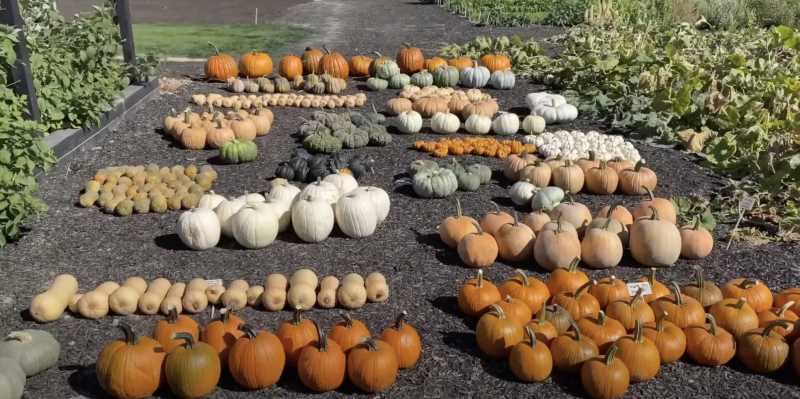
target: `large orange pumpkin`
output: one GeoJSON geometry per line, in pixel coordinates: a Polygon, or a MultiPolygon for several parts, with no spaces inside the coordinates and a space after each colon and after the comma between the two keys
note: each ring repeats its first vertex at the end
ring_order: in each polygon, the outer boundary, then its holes
{"type": "Polygon", "coordinates": [[[281,76],[291,80],[298,76],[302,76],[303,72],[303,64],[302,60],[298,57],[293,55],[288,55],[283,57],[280,61],[278,65],[278,74],[281,76]]]}
{"type": "Polygon", "coordinates": [[[207,343],[217,350],[223,365],[227,365],[228,352],[238,339],[245,335],[244,332],[238,329],[239,325],[244,323],[244,320],[237,316],[233,315],[226,309],[220,309],[220,318],[206,325],[200,335],[201,342],[207,343]]]}
{"type": "Polygon", "coordinates": [[[374,59],[363,55],[359,54],[351,57],[349,63],[349,67],[353,76],[365,76],[369,75],[370,69],[370,65],[374,59]]]}
{"type": "Polygon", "coordinates": [[[296,366],[302,349],[311,342],[318,338],[316,328],[312,322],[306,319],[302,319],[300,313],[300,309],[295,309],[292,319],[281,324],[278,330],[277,335],[286,353],[286,363],[291,366],[296,366]]]}
{"type": "Polygon", "coordinates": [[[396,60],[402,74],[412,74],[421,71],[425,68],[425,59],[420,49],[412,46],[407,43],[403,43],[403,48],[397,53],[396,60]]]}
{"type": "Polygon", "coordinates": [[[119,321],[118,325],[124,332],[124,339],[115,341],[107,345],[101,352],[96,362],[96,373],[98,382],[105,391],[114,397],[122,399],[137,399],[152,395],[164,382],[164,375],[163,370],[166,353],[163,348],[156,340],[146,337],[138,337],[124,321],[119,321]]]}
{"type": "Polygon", "coordinates": [[[279,339],[273,334],[267,331],[259,330],[247,324],[240,324],[239,329],[245,332],[245,336],[239,339],[230,350],[228,364],[230,372],[237,383],[247,389],[261,389],[275,384],[280,379],[286,360],[283,348],[279,339]]]}
{"type": "Polygon", "coordinates": [[[273,69],[273,62],[270,56],[265,53],[258,53],[254,50],[251,52],[240,56],[239,69],[240,74],[246,77],[253,78],[270,75],[273,69]]]}
{"type": "Polygon", "coordinates": [[[448,65],[447,61],[441,58],[431,58],[433,59],[429,59],[425,60],[425,68],[428,72],[433,73],[436,69],[437,68],[441,66],[446,66],[448,65]]]}
{"type": "Polygon", "coordinates": [[[398,369],[398,363],[394,349],[388,344],[382,341],[364,337],[363,343],[353,348],[348,357],[346,368],[350,379],[356,387],[368,393],[377,393],[385,390],[392,386],[396,380],[398,369]]]}
{"type": "Polygon", "coordinates": [[[218,48],[213,44],[209,42],[208,44],[213,48],[215,55],[208,58],[205,64],[204,69],[205,74],[208,79],[215,80],[224,81],[229,78],[238,76],[238,68],[234,59],[229,55],[224,53],[220,53],[218,48]]]}
{"type": "Polygon", "coordinates": [[[511,68],[511,62],[507,56],[500,54],[487,54],[482,56],[480,62],[481,65],[486,67],[492,73],[496,71],[501,71],[506,70],[511,68]]]}
{"type": "Polygon", "coordinates": [[[349,75],[349,66],[345,57],[338,53],[331,53],[329,48],[322,46],[326,53],[320,60],[318,70],[322,73],[326,73],[337,78],[346,79],[349,75]]]}
{"type": "Polygon", "coordinates": [[[320,61],[323,57],[323,53],[318,49],[314,49],[307,47],[303,53],[301,59],[303,66],[303,74],[321,74],[320,65],[320,61]]]}

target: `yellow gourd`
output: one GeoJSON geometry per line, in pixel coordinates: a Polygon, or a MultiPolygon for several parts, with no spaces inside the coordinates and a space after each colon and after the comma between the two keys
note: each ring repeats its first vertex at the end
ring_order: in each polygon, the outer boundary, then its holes
{"type": "Polygon", "coordinates": [[[228,287],[226,291],[222,295],[220,299],[224,307],[233,310],[242,310],[247,304],[247,290],[250,288],[248,283],[243,280],[234,280],[228,287]]]}
{"type": "Polygon", "coordinates": [[[376,272],[367,276],[365,282],[367,294],[367,298],[370,302],[379,303],[385,302],[389,297],[389,288],[383,275],[376,272]]]}
{"type": "Polygon", "coordinates": [[[328,276],[321,281],[319,294],[317,296],[317,306],[328,309],[335,307],[337,302],[337,293],[340,282],[336,277],[328,276]]]}
{"type": "Polygon", "coordinates": [[[38,295],[34,298],[29,309],[31,316],[38,322],[43,323],[55,321],[61,316],[68,305],[69,299],[78,292],[78,282],[72,275],[64,274],[56,277],[52,284],[45,292],[38,295]]]}
{"type": "Polygon", "coordinates": [[[151,315],[155,314],[159,311],[159,307],[171,286],[170,282],[164,278],[160,278],[152,281],[149,285],[147,290],[139,299],[139,309],[142,313],[151,315]]]}
{"type": "Polygon", "coordinates": [[[82,293],[78,293],[73,295],[69,298],[67,307],[71,313],[78,313],[77,303],[83,295],[82,293]]]}
{"type": "Polygon", "coordinates": [[[114,291],[120,287],[116,282],[105,282],[99,286],[93,291],[84,294],[78,302],[77,305],[79,311],[82,316],[88,319],[99,319],[107,315],[109,310],[109,297],[114,291]]]}
{"type": "Polygon", "coordinates": [[[131,277],[126,280],[121,287],[115,290],[109,297],[109,306],[114,313],[121,315],[128,315],[133,313],[137,310],[139,298],[147,290],[147,284],[145,280],[139,277],[131,277]]]}
{"type": "Polygon", "coordinates": [[[262,303],[263,293],[266,289],[262,286],[252,286],[246,291],[247,305],[253,307],[259,307],[262,303]]]}
{"type": "Polygon", "coordinates": [[[191,280],[187,286],[182,299],[183,310],[189,313],[195,314],[204,311],[208,305],[208,299],[204,291],[209,287],[207,280],[200,278],[196,278],[191,280]]]}
{"type": "Polygon", "coordinates": [[[342,284],[338,291],[337,296],[339,303],[344,307],[348,309],[356,309],[362,307],[365,303],[367,299],[367,291],[365,287],[363,278],[359,275],[354,273],[348,275],[343,279],[342,284]]]}
{"type": "Polygon", "coordinates": [[[280,274],[272,274],[266,279],[265,286],[265,290],[262,296],[262,303],[267,310],[274,311],[282,310],[285,306],[287,294],[288,281],[286,277],[280,274]]]}
{"type": "Polygon", "coordinates": [[[221,285],[213,285],[206,289],[205,293],[207,297],[208,303],[213,305],[217,305],[221,303],[221,297],[227,289],[221,285]]]}

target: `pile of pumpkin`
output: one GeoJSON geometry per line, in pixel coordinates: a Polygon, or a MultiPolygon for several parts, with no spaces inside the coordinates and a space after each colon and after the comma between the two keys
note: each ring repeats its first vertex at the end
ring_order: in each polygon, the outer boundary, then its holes
{"type": "Polygon", "coordinates": [[[570,193],[577,193],[584,190],[594,194],[609,195],[618,191],[625,195],[637,196],[648,195],[652,198],[652,191],[656,188],[658,181],[657,175],[652,169],[645,167],[644,158],[635,163],[621,158],[615,158],[607,162],[594,158],[594,153],[590,152],[589,158],[583,158],[574,162],[561,156],[551,157],[541,161],[529,151],[508,156],[503,166],[503,174],[509,181],[516,182],[509,190],[509,195],[514,203],[519,206],[528,205],[533,197],[533,191],[544,187],[553,186],[570,193]]]}
{"type": "Polygon", "coordinates": [[[320,154],[312,155],[301,148],[293,150],[289,161],[279,163],[275,173],[275,177],[289,181],[310,182],[325,178],[329,175],[339,172],[340,173],[350,174],[357,180],[369,172],[374,172],[373,167],[374,161],[371,155],[361,153],[355,154],[351,157],[343,152],[336,152],[329,154],[320,154]]]}
{"type": "MultiPolygon", "coordinates": [[[[490,182],[492,175],[491,169],[487,166],[480,164],[474,164],[465,168],[458,163],[454,158],[440,165],[434,161],[426,160],[418,160],[411,163],[406,172],[411,178],[411,184],[414,191],[420,198],[442,198],[452,196],[457,190],[466,191],[477,191],[480,186],[490,182]]],[[[460,214],[460,204],[456,198],[458,214],[460,214]]]]}
{"type": "Polygon", "coordinates": [[[297,75],[290,81],[283,77],[276,77],[273,81],[266,77],[262,77],[252,81],[248,77],[244,80],[233,78],[228,78],[226,88],[230,91],[236,93],[256,93],[260,92],[269,93],[288,93],[293,89],[299,91],[305,91],[311,94],[321,95],[326,94],[339,94],[347,88],[347,83],[345,79],[338,78],[326,73],[319,75],[311,73],[304,79],[302,75],[297,75]]]}
{"type": "Polygon", "coordinates": [[[227,163],[234,163],[249,162],[255,159],[257,152],[257,147],[253,141],[257,137],[265,135],[270,131],[274,118],[273,113],[260,105],[252,114],[238,107],[224,116],[210,107],[209,111],[202,114],[198,114],[188,109],[181,113],[177,114],[173,112],[164,119],[163,131],[187,149],[201,150],[207,148],[220,149],[220,158],[227,163]]]}
{"type": "Polygon", "coordinates": [[[19,331],[13,331],[0,341],[0,397],[7,399],[22,399],[25,386],[26,379],[42,372],[52,367],[58,362],[60,353],[60,344],[49,332],[40,330],[27,329],[19,331]]]}
{"type": "Polygon", "coordinates": [[[385,126],[386,120],[385,116],[376,112],[373,106],[373,112],[364,114],[348,112],[339,114],[322,111],[313,111],[310,120],[304,120],[299,129],[298,136],[302,139],[303,147],[313,153],[330,153],[344,149],[355,149],[367,146],[385,146],[392,142],[391,136],[387,131],[385,126]]]}
{"type": "Polygon", "coordinates": [[[235,198],[228,199],[217,194],[208,194],[203,197],[199,207],[183,213],[178,219],[177,232],[180,239],[186,246],[194,250],[206,250],[215,247],[219,242],[221,235],[233,238],[244,248],[255,249],[267,247],[275,241],[279,233],[287,231],[291,225],[295,234],[304,242],[317,243],[326,239],[332,233],[335,224],[346,237],[359,239],[371,236],[388,215],[390,207],[389,195],[381,188],[368,186],[359,187],[355,178],[344,171],[338,171],[301,189],[288,183],[285,179],[274,179],[270,184],[270,189],[266,197],[257,193],[251,193],[235,198]]]}
{"type": "Polygon", "coordinates": [[[193,165],[185,166],[161,167],[152,163],[147,166],[111,166],[98,170],[93,179],[86,183],[84,193],[79,196],[78,204],[85,208],[95,205],[102,208],[105,213],[114,214],[118,216],[128,216],[134,213],[162,213],[169,210],[189,209],[195,207],[206,191],[211,189],[213,181],[217,179],[217,173],[209,164],[198,168],[193,165]]]}
{"type": "Polygon", "coordinates": [[[619,265],[625,249],[629,249],[633,258],[642,265],[657,267],[671,266],[681,257],[689,259],[703,259],[711,253],[714,243],[712,234],[700,225],[698,217],[693,224],[676,228],[676,211],[668,199],[651,197],[637,204],[631,213],[621,204],[603,207],[594,219],[586,206],[576,202],[557,187],[547,187],[538,191],[531,201],[537,211],[529,214],[520,222],[517,216],[503,212],[494,204],[494,209],[486,214],[479,223],[475,219],[461,215],[459,206],[455,215],[445,219],[438,228],[442,242],[456,249],[462,261],[470,267],[489,267],[499,257],[505,261],[518,262],[533,260],[547,270],[566,269],[578,256],[590,267],[598,269],[612,268],[619,265]]]}
{"type": "Polygon", "coordinates": [[[508,140],[499,141],[493,138],[474,138],[456,139],[444,138],[437,141],[416,141],[412,144],[414,149],[423,152],[428,152],[437,157],[442,158],[452,155],[463,155],[467,154],[504,159],[513,154],[520,154],[526,151],[531,152],[536,151],[536,147],[532,144],[524,144],[520,141],[508,140]]]}
{"type": "Polygon", "coordinates": [[[334,325],[327,336],[318,324],[302,317],[297,309],[291,319],[280,325],[276,334],[258,329],[241,318],[226,311],[202,329],[192,318],[171,313],[165,320],[159,321],[154,330],[153,338],[136,335],[125,321],[116,322],[124,334],[124,338],[110,343],[98,355],[96,371],[98,382],[105,391],[116,398],[141,398],[149,396],[166,383],[172,393],[181,398],[197,398],[210,394],[219,382],[223,369],[227,369],[238,385],[248,390],[262,389],[276,384],[286,369],[296,369],[303,384],[315,392],[326,392],[339,388],[347,378],[358,388],[368,393],[378,393],[394,385],[399,370],[411,367],[417,362],[421,353],[421,340],[416,330],[405,322],[407,312],[402,312],[393,323],[385,327],[378,339],[372,338],[369,330],[362,322],[342,313],[344,320],[334,325]]]}
{"type": "Polygon", "coordinates": [[[671,290],[655,279],[655,269],[639,282],[649,282],[652,293],[644,296],[641,288],[632,296],[626,284],[613,276],[596,281],[577,269],[579,259],[575,259],[570,269],[557,269],[551,273],[546,284],[519,271],[499,288],[483,278],[482,270],[459,289],[458,306],[468,316],[479,318],[475,332],[478,348],[489,357],[508,360],[512,374],[526,382],[540,382],[548,378],[553,368],[566,373],[580,373],[583,386],[591,397],[601,399],[620,398],[627,390],[630,382],[643,382],[655,378],[662,365],[677,361],[685,354],[698,364],[709,366],[725,365],[737,354],[744,365],[757,373],[775,372],[789,363],[790,346],[796,373],[800,375],[800,327],[800,288],[790,288],[774,296],[764,282],[739,278],[719,287],[705,280],[700,269],[696,270],[695,281],[680,286],[673,281],[671,290]]]}

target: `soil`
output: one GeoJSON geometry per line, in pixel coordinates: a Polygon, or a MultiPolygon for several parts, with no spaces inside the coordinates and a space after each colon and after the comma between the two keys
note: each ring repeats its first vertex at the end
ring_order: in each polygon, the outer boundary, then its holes
{"type": "MultiPolygon", "coordinates": [[[[278,162],[286,160],[297,142],[291,136],[311,110],[274,106],[275,123],[270,134],[257,140],[260,155],[253,163],[231,166],[216,165],[215,151],[185,151],[160,134],[161,122],[170,109],[186,109],[191,94],[221,91],[221,85],[192,81],[171,94],[165,93],[129,117],[99,145],[50,172],[43,179],[40,194],[51,210],[27,225],[27,236],[0,252],[0,317],[6,330],[37,328],[49,331],[63,344],[59,365],[27,380],[26,398],[105,398],[94,375],[94,363],[103,346],[122,335],[112,325],[113,317],[92,321],[66,315],[56,322],[43,325],[33,324],[26,312],[33,295],[44,290],[56,275],[69,272],[78,278],[83,293],[105,281],[123,282],[129,276],[187,281],[195,277],[245,280],[260,285],[271,272],[289,275],[301,267],[311,268],[320,276],[382,272],[392,290],[387,303],[367,305],[351,314],[366,323],[375,337],[401,310],[409,311],[409,323],[417,328],[423,340],[423,354],[417,366],[400,372],[396,383],[382,397],[471,398],[499,397],[586,398],[578,377],[557,372],[544,383],[531,385],[516,381],[505,362],[489,360],[479,354],[473,331],[475,323],[457,310],[456,295],[460,285],[476,273],[462,265],[453,249],[446,247],[437,236],[437,224],[455,212],[452,199],[426,200],[417,198],[402,179],[408,163],[427,156],[409,149],[413,140],[442,138],[426,129],[415,135],[400,135],[392,127],[393,139],[391,146],[350,151],[368,153],[376,159],[375,174],[366,175],[358,184],[378,186],[390,193],[392,208],[388,218],[371,237],[360,240],[347,239],[337,232],[320,244],[304,244],[291,233],[282,234],[276,242],[263,250],[245,250],[226,240],[210,251],[194,252],[182,245],[175,232],[179,211],[119,218],[76,206],[77,198],[86,181],[100,168],[113,165],[214,164],[220,175],[213,190],[227,196],[265,190],[278,162]]],[[[392,55],[404,41],[422,47],[428,57],[443,43],[471,41],[477,35],[495,36],[516,34],[541,39],[561,30],[554,28],[478,28],[434,5],[404,0],[382,1],[379,7],[366,0],[324,0],[291,7],[292,22],[315,21],[318,36],[291,51],[296,53],[306,45],[327,44],[346,55],[375,50],[392,55]]],[[[684,397],[723,398],[742,397],[742,392],[768,392],[775,397],[797,397],[794,378],[789,369],[769,375],[752,374],[736,359],[725,367],[707,368],[686,360],[663,367],[655,380],[632,385],[625,397],[684,397]]],[[[660,281],[690,282],[695,267],[704,267],[707,279],[719,285],[739,276],[763,280],[775,292],[800,284],[794,267],[800,253],[797,246],[774,244],[756,247],[736,242],[726,251],[727,223],[715,231],[715,250],[705,261],[683,261],[657,272],[660,281]]],[[[706,194],[719,189],[725,181],[698,166],[696,158],[678,150],[637,145],[641,153],[659,177],[658,196],[667,197],[706,194]]],[[[487,163],[500,178],[472,193],[457,192],[466,215],[479,217],[490,209],[489,200],[497,202],[507,211],[526,212],[524,208],[513,209],[505,193],[509,184],[502,179],[500,160],[465,156],[457,158],[462,164],[487,163]]],[[[243,392],[226,376],[209,398],[279,397],[288,398],[309,396],[295,372],[287,369],[278,385],[257,393],[243,392]]],[[[532,262],[514,264],[499,262],[485,270],[487,279],[499,285],[519,268],[544,281],[548,273],[532,262]]],[[[522,81],[512,91],[491,91],[504,111],[524,112],[524,95],[542,88],[522,81]]],[[[239,314],[256,327],[274,332],[291,314],[247,308],[239,314]]],[[[626,257],[618,269],[587,272],[593,279],[611,275],[630,282],[648,272],[626,257]]],[[[574,198],[596,212],[601,206],[623,200],[630,206],[640,198],[604,197],[580,194],[574,198]]],[[[124,318],[141,334],[150,334],[160,316],[131,315],[124,318]]],[[[329,330],[339,311],[315,309],[304,315],[329,330]]],[[[393,92],[367,92],[368,101],[381,110],[393,92]]],[[[335,392],[317,397],[363,396],[349,383],[335,392]]],[[[553,129],[599,129],[588,120],[579,120],[553,129]]],[[[182,69],[169,65],[174,74],[200,75],[200,67],[184,64],[182,69]]],[[[364,78],[349,79],[348,94],[364,88],[364,78]]],[[[194,317],[202,326],[212,318],[209,311],[194,317]]],[[[156,396],[171,397],[165,388],[156,396]]]]}

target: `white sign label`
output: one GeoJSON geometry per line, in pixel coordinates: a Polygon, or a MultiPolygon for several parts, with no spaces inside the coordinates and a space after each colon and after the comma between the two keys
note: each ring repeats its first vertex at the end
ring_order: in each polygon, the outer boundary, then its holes
{"type": "Polygon", "coordinates": [[[629,296],[635,296],[639,289],[642,289],[642,295],[652,295],[652,288],[649,282],[644,282],[637,282],[627,283],[627,287],[629,291],[629,296]]]}
{"type": "Polygon", "coordinates": [[[209,286],[220,285],[220,286],[223,285],[223,280],[221,279],[210,279],[212,280],[207,280],[207,282],[209,286]]]}
{"type": "Polygon", "coordinates": [[[746,196],[742,198],[742,199],[739,206],[740,211],[751,211],[755,203],[755,197],[746,196]]]}

